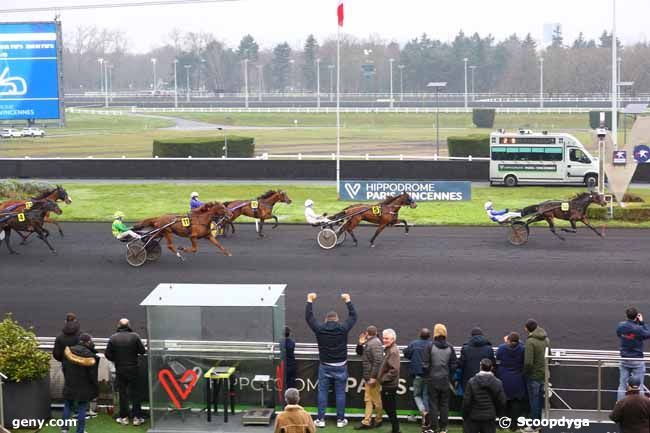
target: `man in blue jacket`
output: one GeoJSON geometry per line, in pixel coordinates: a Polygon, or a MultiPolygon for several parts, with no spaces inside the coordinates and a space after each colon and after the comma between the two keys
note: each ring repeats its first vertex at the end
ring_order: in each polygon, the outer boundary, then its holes
{"type": "Polygon", "coordinates": [[[639,379],[642,386],[646,368],[645,364],[642,360],[643,356],[643,341],[650,338],[650,328],[644,324],[643,317],[636,308],[631,307],[626,310],[627,320],[619,323],[616,331],[620,341],[620,356],[623,358],[634,358],[631,360],[625,360],[620,363],[620,380],[617,400],[623,399],[628,388],[628,381],[631,377],[635,377],[639,379]],[[638,361],[633,359],[635,358],[642,359],[638,361]]]}
{"type": "Polygon", "coordinates": [[[411,341],[408,346],[404,349],[404,357],[410,360],[408,365],[410,374],[413,379],[413,394],[416,405],[422,416],[422,425],[430,425],[427,418],[429,410],[428,401],[428,390],[426,381],[429,371],[424,367],[423,362],[424,352],[429,349],[431,342],[431,331],[427,328],[421,328],[419,339],[411,341]]]}
{"type": "Polygon", "coordinates": [[[347,362],[347,348],[348,334],[357,320],[357,315],[349,294],[342,294],[341,297],[347,306],[349,316],[345,322],[340,323],[337,313],[333,311],[328,312],[324,323],[318,322],[315,318],[313,312],[313,303],[317,297],[317,293],[308,293],[305,316],[309,326],[315,334],[317,340],[320,360],[318,379],[318,417],[314,424],[318,427],[325,427],[325,414],[328,392],[330,384],[334,384],[336,402],[337,422],[337,427],[342,428],[349,422],[345,419],[346,387],[348,377],[347,362]]]}

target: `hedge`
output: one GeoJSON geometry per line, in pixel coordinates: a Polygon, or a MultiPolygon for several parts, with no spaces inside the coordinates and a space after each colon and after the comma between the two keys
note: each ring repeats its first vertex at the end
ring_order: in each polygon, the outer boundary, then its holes
{"type": "MultiPolygon", "coordinates": [[[[164,158],[179,157],[220,158],[225,155],[223,137],[188,137],[184,138],[164,139],[153,140],[153,156],[164,158]]],[[[239,158],[250,158],[255,156],[255,139],[250,137],[227,135],[228,153],[228,157],[239,158]]]]}
{"type": "MultiPolygon", "coordinates": [[[[628,207],[623,208],[616,206],[613,209],[613,216],[615,220],[637,223],[647,222],[650,218],[650,207],[646,206],[642,206],[634,207],[628,204],[628,207]]],[[[595,206],[588,209],[587,215],[590,219],[599,220],[607,220],[608,207],[595,207],[595,206]]]]}
{"type": "MultiPolygon", "coordinates": [[[[609,111],[603,110],[597,111],[589,111],[589,123],[591,129],[596,129],[600,127],[600,113],[605,111],[605,127],[611,130],[612,126],[612,114],[610,109],[609,111]]],[[[621,117],[620,112],[618,115],[618,123],[620,126],[621,117]]]]}
{"type": "Polygon", "coordinates": [[[489,139],[489,135],[485,134],[473,134],[466,136],[449,136],[447,140],[448,144],[449,155],[452,157],[466,157],[470,156],[477,157],[490,157],[489,139]]]}
{"type": "Polygon", "coordinates": [[[485,109],[475,108],[472,113],[473,115],[473,123],[476,127],[481,128],[493,128],[494,126],[495,117],[496,109],[485,109]]]}

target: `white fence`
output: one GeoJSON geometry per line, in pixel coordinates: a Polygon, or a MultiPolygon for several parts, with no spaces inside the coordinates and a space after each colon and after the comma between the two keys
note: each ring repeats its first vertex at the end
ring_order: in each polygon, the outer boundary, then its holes
{"type": "MultiPolygon", "coordinates": [[[[348,154],[340,154],[340,160],[399,160],[403,161],[414,160],[447,161],[465,161],[470,162],[489,161],[491,158],[483,157],[456,157],[440,156],[435,154],[429,155],[374,155],[365,153],[360,155],[348,154]]],[[[252,161],[259,160],[281,159],[288,160],[294,159],[301,160],[336,160],[336,153],[318,154],[305,154],[301,153],[293,154],[275,154],[264,153],[252,158],[194,158],[190,156],[186,158],[160,158],[167,160],[228,160],[232,161],[237,160],[248,160],[252,161]]],[[[138,160],[152,160],[159,159],[158,156],[154,157],[128,157],[124,155],[120,157],[96,157],[92,156],[82,157],[10,157],[0,158],[0,160],[83,160],[89,159],[102,160],[119,160],[123,159],[138,160]]]]}

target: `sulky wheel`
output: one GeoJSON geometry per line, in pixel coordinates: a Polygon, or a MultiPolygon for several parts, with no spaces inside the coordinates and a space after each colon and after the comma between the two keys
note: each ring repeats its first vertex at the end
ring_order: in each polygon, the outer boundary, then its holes
{"type": "Polygon", "coordinates": [[[131,266],[136,267],[142,266],[147,260],[147,252],[142,241],[137,240],[131,242],[127,244],[126,260],[131,266]]]}
{"type": "Polygon", "coordinates": [[[529,233],[529,229],[528,225],[523,222],[514,222],[511,226],[509,234],[509,242],[513,245],[519,246],[525,244],[528,240],[529,233]]]}
{"type": "Polygon", "coordinates": [[[152,240],[146,247],[146,260],[150,262],[156,261],[160,258],[161,254],[161,248],[160,244],[158,240],[152,240]]]}
{"type": "Polygon", "coordinates": [[[338,237],[335,231],[329,228],[325,228],[318,232],[317,241],[320,247],[327,250],[334,248],[337,244],[338,237]]]}

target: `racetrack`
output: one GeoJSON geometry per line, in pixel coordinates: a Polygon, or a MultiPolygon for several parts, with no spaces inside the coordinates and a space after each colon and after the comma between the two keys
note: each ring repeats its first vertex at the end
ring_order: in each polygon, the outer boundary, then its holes
{"type": "MultiPolygon", "coordinates": [[[[458,345],[465,341],[472,327],[479,324],[495,346],[511,330],[522,332],[522,323],[534,316],[549,333],[553,346],[586,349],[617,349],[615,328],[627,305],[634,305],[649,315],[647,230],[608,230],[604,241],[582,227],[577,235],[567,234],[567,242],[558,241],[545,228],[532,229],[528,245],[516,248],[507,243],[505,228],[443,227],[414,227],[407,237],[401,228],[389,228],[381,234],[374,249],[367,248],[372,228],[360,227],[356,233],[362,244],[354,249],[349,241],[333,251],[320,250],[315,241],[317,229],[305,226],[283,225],[273,231],[267,225],[267,239],[257,240],[252,225],[239,225],[235,237],[222,240],[235,256],[223,257],[206,241],[200,241],[200,252],[182,263],[164,248],[159,262],[132,269],[124,259],[125,246],[111,238],[109,224],[63,223],[66,238],[60,239],[53,229],[51,239],[60,254],[52,256],[37,238],[24,247],[15,245],[22,255],[9,256],[4,245],[0,249],[0,313],[13,312],[21,323],[34,325],[38,336],[57,336],[66,312],[73,311],[79,316],[83,330],[97,337],[109,337],[119,317],[130,317],[136,330],[145,336],[145,313],[139,304],[159,282],[209,283],[287,283],[287,323],[294,331],[298,341],[315,341],[303,318],[306,294],[313,290],[320,294],[315,306],[320,317],[333,307],[345,318],[345,310],[339,296],[343,289],[350,292],[361,318],[352,333],[354,337],[368,324],[397,329],[399,345],[415,336],[418,328],[440,322],[447,324],[451,343],[458,345]]],[[[177,245],[188,245],[187,240],[179,240],[177,245]]]]}

